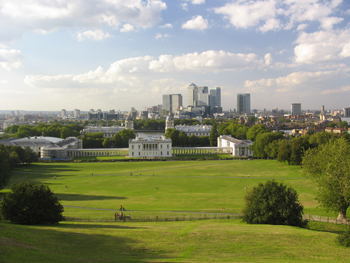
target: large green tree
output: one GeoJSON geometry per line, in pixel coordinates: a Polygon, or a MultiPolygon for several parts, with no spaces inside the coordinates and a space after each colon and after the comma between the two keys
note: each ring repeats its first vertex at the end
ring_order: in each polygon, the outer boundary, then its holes
{"type": "Polygon", "coordinates": [[[297,192],[292,188],[274,181],[268,181],[264,184],[260,183],[246,194],[245,199],[245,206],[243,209],[243,221],[252,224],[267,224],[280,225],[301,226],[305,225],[302,218],[303,212],[303,206],[299,203],[297,192]]]}
{"type": "Polygon", "coordinates": [[[21,224],[27,224],[31,225],[36,224],[54,224],[64,220],[64,218],[62,214],[64,210],[63,206],[60,204],[58,198],[56,197],[48,186],[34,184],[34,183],[23,182],[19,184],[13,184],[11,187],[11,191],[7,193],[1,204],[1,212],[5,219],[9,220],[14,223],[21,224]]]}
{"type": "Polygon", "coordinates": [[[350,204],[350,143],[343,138],[332,140],[318,148],[308,150],[305,155],[302,162],[304,174],[315,179],[318,187],[317,194],[317,200],[326,210],[331,211],[339,212],[338,219],[342,219],[346,218],[346,212],[350,204]]]}

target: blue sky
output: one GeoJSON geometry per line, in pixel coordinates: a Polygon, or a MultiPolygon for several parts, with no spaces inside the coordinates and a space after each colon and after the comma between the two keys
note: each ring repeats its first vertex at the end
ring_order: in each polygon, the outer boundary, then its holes
{"type": "Polygon", "coordinates": [[[322,104],[328,109],[341,109],[349,106],[350,84],[350,1],[346,0],[163,0],[75,0],[32,0],[28,1],[14,0],[2,0],[0,4],[0,110],[59,110],[64,108],[70,111],[76,109],[129,110],[132,106],[139,110],[162,103],[162,94],[181,93],[187,107],[187,86],[193,82],[198,86],[221,87],[223,110],[236,109],[236,94],[246,92],[251,93],[251,107],[257,109],[289,109],[291,103],[302,102],[302,109],[320,109],[322,104]]]}

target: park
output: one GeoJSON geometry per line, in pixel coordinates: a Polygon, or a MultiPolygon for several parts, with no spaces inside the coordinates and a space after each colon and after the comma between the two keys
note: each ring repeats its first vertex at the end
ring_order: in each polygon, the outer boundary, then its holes
{"type": "MultiPolygon", "coordinates": [[[[46,225],[32,226],[16,225],[5,221],[1,222],[0,252],[5,262],[74,262],[268,262],[272,261],[281,262],[301,261],[312,262],[342,262],[350,256],[350,250],[335,243],[335,238],[340,232],[345,230],[347,226],[330,223],[310,222],[309,229],[288,226],[254,225],[243,223],[239,216],[244,205],[244,197],[247,191],[261,182],[274,179],[294,188],[299,193],[299,200],[304,207],[304,214],[312,217],[335,218],[336,214],[319,207],[315,198],[316,186],[313,180],[304,176],[301,166],[293,166],[271,160],[235,160],[205,160],[191,161],[171,160],[167,161],[95,162],[38,163],[18,168],[13,171],[10,184],[26,181],[41,183],[50,187],[64,206],[64,215],[68,220],[56,225],[46,225]],[[114,214],[118,212],[121,205],[126,208],[125,215],[131,214],[132,220],[115,220],[114,214]]],[[[3,197],[10,187],[6,187],[0,193],[3,197]]]]}

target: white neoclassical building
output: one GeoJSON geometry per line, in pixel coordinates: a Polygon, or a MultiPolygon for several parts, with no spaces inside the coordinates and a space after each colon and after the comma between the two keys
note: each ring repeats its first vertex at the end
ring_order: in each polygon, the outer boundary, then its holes
{"type": "Polygon", "coordinates": [[[171,157],[172,155],[172,144],[171,139],[166,139],[164,135],[160,138],[156,138],[152,137],[142,138],[137,137],[134,139],[130,139],[129,142],[129,157],[143,157],[148,158],[171,157]]]}
{"type": "Polygon", "coordinates": [[[84,135],[87,133],[97,133],[102,132],[104,138],[111,138],[117,133],[126,128],[122,126],[100,127],[101,126],[88,126],[88,127],[84,129],[80,132],[83,136],[84,135]]]}
{"type": "Polygon", "coordinates": [[[187,136],[194,135],[198,137],[203,136],[209,136],[211,131],[212,125],[205,125],[199,124],[191,126],[189,125],[174,125],[174,121],[173,117],[169,116],[166,119],[166,123],[165,130],[167,130],[169,128],[174,128],[180,132],[185,132],[187,136]]]}
{"type": "Polygon", "coordinates": [[[217,146],[220,147],[232,147],[232,155],[235,156],[253,156],[253,152],[249,148],[249,146],[253,144],[253,142],[249,140],[240,140],[233,137],[229,135],[222,135],[218,137],[217,142],[217,146]]]}

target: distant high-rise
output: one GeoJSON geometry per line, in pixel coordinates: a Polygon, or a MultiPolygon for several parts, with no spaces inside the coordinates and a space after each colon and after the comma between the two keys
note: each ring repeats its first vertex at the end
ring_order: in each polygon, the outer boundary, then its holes
{"type": "Polygon", "coordinates": [[[162,106],[164,110],[172,112],[171,96],[170,94],[167,94],[163,95],[163,106],[162,106]]]}
{"type": "Polygon", "coordinates": [[[209,103],[211,107],[221,107],[221,89],[220,87],[216,87],[214,88],[210,88],[210,103],[209,103]]]}
{"type": "Polygon", "coordinates": [[[199,107],[204,106],[209,106],[210,104],[210,94],[208,92],[208,87],[206,86],[202,86],[204,87],[198,87],[198,94],[197,101],[195,105],[195,106],[199,107]]]}
{"type": "Polygon", "coordinates": [[[301,103],[292,103],[291,106],[291,115],[294,116],[301,115],[302,113],[301,107],[301,103]]]}
{"type": "Polygon", "coordinates": [[[163,109],[172,113],[174,113],[183,106],[182,103],[182,95],[180,94],[166,94],[164,95],[163,96],[163,109]]]}
{"type": "Polygon", "coordinates": [[[350,117],[350,107],[346,107],[348,108],[343,108],[344,113],[344,117],[350,117]]]}
{"type": "Polygon", "coordinates": [[[237,95],[237,113],[239,114],[250,113],[251,109],[250,108],[250,94],[248,93],[240,93],[238,94],[237,95]]]}
{"type": "Polygon", "coordinates": [[[189,84],[188,91],[188,106],[195,106],[196,100],[197,102],[198,94],[198,88],[193,82],[190,86],[189,84]]]}
{"type": "Polygon", "coordinates": [[[80,118],[80,110],[79,109],[75,109],[74,112],[74,118],[76,118],[76,119],[80,118]]]}
{"type": "Polygon", "coordinates": [[[61,111],[61,118],[64,119],[67,115],[66,111],[67,110],[63,109],[61,111]]]}

